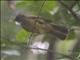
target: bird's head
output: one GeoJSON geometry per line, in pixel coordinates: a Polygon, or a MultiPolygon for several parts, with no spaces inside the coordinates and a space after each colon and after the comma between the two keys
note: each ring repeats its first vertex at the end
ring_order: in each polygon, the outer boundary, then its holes
{"type": "Polygon", "coordinates": [[[16,17],[14,20],[20,23],[21,23],[23,19],[24,21],[26,17],[23,15],[20,14],[17,16],[16,17]]]}
{"type": "Polygon", "coordinates": [[[24,15],[20,14],[19,15],[18,14],[14,20],[17,25],[19,25],[24,22],[22,21],[25,21],[26,17],[24,15]]]}

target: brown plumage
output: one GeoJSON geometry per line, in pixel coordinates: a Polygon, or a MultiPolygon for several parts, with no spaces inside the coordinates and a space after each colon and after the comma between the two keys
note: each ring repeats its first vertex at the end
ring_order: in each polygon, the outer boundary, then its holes
{"type": "Polygon", "coordinates": [[[68,32],[69,32],[67,28],[63,26],[59,26],[54,24],[51,24],[45,21],[44,18],[39,17],[35,16],[27,16],[20,14],[15,18],[15,21],[19,22],[24,29],[30,32],[37,33],[48,33],[53,35],[58,38],[62,40],[64,40],[68,34],[68,32]]]}

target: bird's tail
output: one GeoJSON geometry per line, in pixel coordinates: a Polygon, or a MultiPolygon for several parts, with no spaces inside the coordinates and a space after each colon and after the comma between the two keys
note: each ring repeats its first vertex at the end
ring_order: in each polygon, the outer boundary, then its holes
{"type": "Polygon", "coordinates": [[[69,30],[68,28],[62,26],[52,25],[53,29],[53,31],[51,32],[53,35],[61,40],[63,40],[68,36],[69,30]]]}

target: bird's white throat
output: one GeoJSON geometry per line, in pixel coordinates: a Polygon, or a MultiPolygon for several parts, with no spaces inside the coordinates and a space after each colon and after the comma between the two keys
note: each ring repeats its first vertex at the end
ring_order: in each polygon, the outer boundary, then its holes
{"type": "Polygon", "coordinates": [[[15,21],[16,26],[17,25],[21,25],[19,22],[15,21]]]}

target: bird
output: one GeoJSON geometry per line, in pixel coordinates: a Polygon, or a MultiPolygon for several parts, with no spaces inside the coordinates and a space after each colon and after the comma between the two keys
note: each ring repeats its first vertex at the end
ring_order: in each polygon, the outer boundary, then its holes
{"type": "Polygon", "coordinates": [[[68,36],[69,32],[69,29],[67,27],[63,26],[61,26],[47,22],[44,17],[43,19],[41,16],[28,16],[23,14],[19,14],[15,17],[14,21],[19,22],[17,23],[21,23],[20,24],[24,30],[34,33],[38,33],[39,34],[43,33],[47,33],[52,35],[56,37],[61,40],[66,40],[64,39],[68,36]]]}

